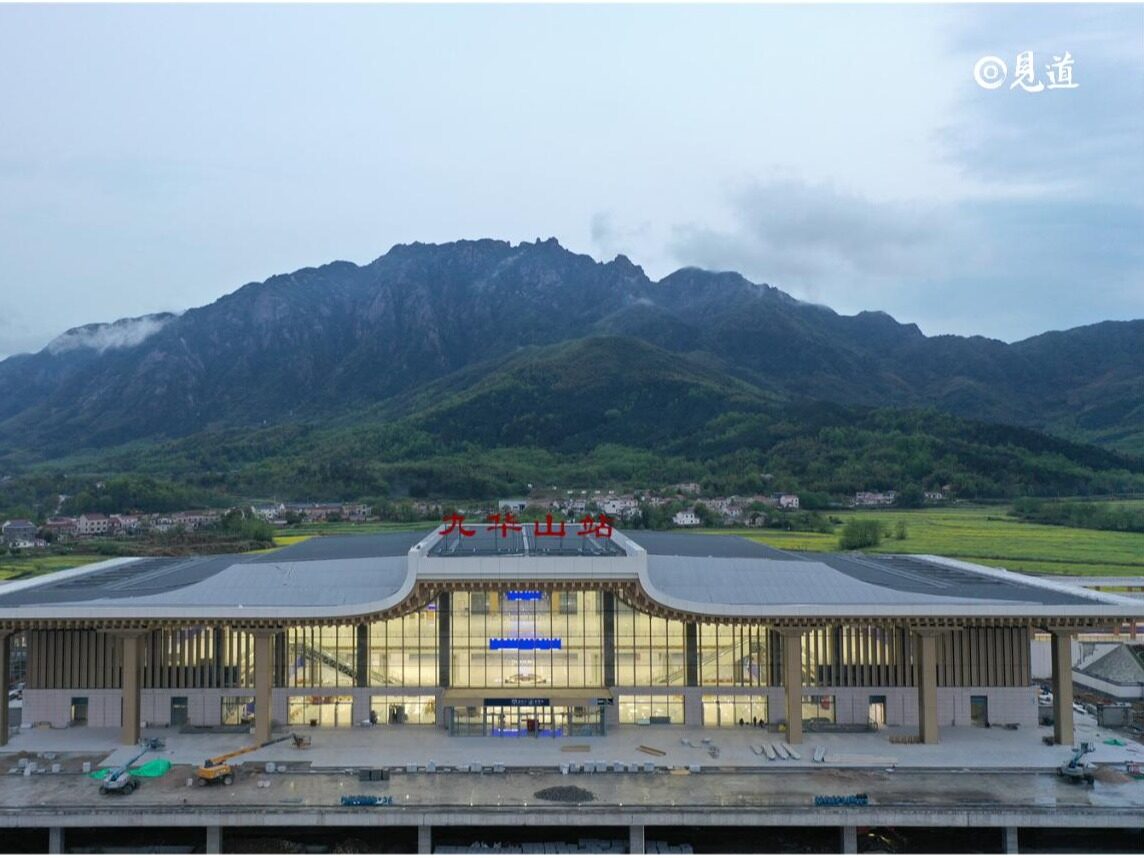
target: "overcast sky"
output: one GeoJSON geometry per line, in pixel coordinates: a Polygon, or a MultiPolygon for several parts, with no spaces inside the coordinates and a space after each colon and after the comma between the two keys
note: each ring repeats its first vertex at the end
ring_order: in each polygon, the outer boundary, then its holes
{"type": "Polygon", "coordinates": [[[205,304],[249,281],[340,258],[366,264],[396,243],[490,237],[519,241],[555,235],[566,247],[605,259],[624,252],[656,279],[684,265],[733,270],[845,313],[880,308],[931,333],[983,334],[1009,341],[1096,321],[1144,316],[1144,6],[860,7],[206,6],[0,7],[0,355],[37,350],[69,326],[205,304]],[[1071,52],[1076,89],[1012,90],[1018,54],[1031,49],[1042,85],[1054,56],[1071,52]],[[988,54],[1005,60],[1009,76],[998,90],[974,83],[974,64],[988,54]]]}

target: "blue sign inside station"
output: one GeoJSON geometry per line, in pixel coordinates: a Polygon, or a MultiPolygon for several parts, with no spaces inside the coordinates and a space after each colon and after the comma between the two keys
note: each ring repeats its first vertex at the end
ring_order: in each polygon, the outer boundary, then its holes
{"type": "Polygon", "coordinates": [[[489,638],[489,650],[558,650],[562,648],[562,640],[558,638],[489,638]]]}

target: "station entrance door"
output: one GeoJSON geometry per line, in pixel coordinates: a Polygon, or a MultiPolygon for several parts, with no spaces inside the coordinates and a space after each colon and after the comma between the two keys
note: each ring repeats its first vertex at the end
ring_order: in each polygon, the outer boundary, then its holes
{"type": "Polygon", "coordinates": [[[504,737],[552,737],[603,735],[604,731],[604,702],[595,696],[589,697],[580,692],[561,693],[546,697],[512,698],[486,697],[474,699],[474,695],[447,691],[446,703],[447,719],[451,735],[480,735],[504,737]]]}

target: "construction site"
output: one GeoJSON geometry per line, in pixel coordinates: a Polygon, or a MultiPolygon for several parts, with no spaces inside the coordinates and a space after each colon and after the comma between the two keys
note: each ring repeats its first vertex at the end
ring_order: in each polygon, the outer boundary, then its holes
{"type": "Polygon", "coordinates": [[[937,557],[798,555],[732,537],[610,532],[548,544],[516,533],[465,540],[435,532],[317,539],[264,555],[112,561],[0,586],[0,655],[7,666],[0,702],[0,819],[8,849],[31,852],[552,852],[556,853],[1140,851],[1144,800],[1136,634],[1144,600],[937,557]]]}

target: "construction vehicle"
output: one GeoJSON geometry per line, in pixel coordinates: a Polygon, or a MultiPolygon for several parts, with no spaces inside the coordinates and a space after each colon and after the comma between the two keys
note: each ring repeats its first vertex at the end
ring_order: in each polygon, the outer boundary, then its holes
{"type": "Polygon", "coordinates": [[[111,769],[104,777],[99,788],[100,794],[131,794],[140,784],[140,779],[130,773],[130,767],[150,751],[162,749],[165,745],[163,739],[149,738],[142,741],[143,747],[141,751],[125,764],[111,769]]]}
{"type": "Polygon", "coordinates": [[[1095,778],[1093,772],[1086,767],[1082,760],[1084,756],[1096,750],[1094,744],[1090,742],[1082,742],[1074,751],[1073,757],[1067,762],[1058,767],[1058,774],[1062,777],[1069,779],[1074,784],[1084,783],[1088,785],[1094,785],[1095,778]]]}
{"type": "Polygon", "coordinates": [[[140,784],[139,779],[130,773],[130,767],[152,749],[146,746],[142,751],[126,763],[122,765],[111,769],[104,777],[99,788],[100,794],[121,794],[130,795],[140,784]]]}
{"type": "Polygon", "coordinates": [[[258,744],[246,746],[230,752],[207,759],[202,766],[197,769],[198,785],[203,786],[219,783],[229,785],[233,783],[234,775],[234,768],[226,762],[239,756],[255,751],[268,746],[292,739],[296,747],[304,747],[309,745],[308,737],[303,737],[296,734],[290,734],[258,744]]]}

